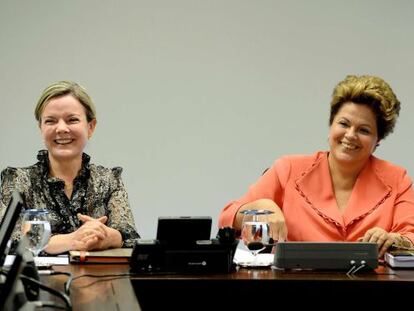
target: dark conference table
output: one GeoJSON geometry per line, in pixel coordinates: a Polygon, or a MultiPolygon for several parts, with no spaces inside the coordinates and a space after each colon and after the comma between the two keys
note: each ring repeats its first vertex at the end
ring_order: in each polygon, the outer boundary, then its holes
{"type": "MultiPolygon", "coordinates": [[[[112,276],[98,278],[94,277],[83,277],[72,282],[70,295],[74,310],[157,310],[166,306],[171,310],[188,309],[223,309],[228,306],[242,310],[248,307],[263,305],[278,306],[278,299],[288,299],[290,306],[315,306],[322,310],[330,301],[341,307],[349,307],[351,303],[363,298],[367,306],[385,307],[385,301],[389,301],[395,306],[410,306],[414,292],[414,270],[394,270],[383,265],[374,271],[360,273],[350,277],[344,271],[287,271],[272,269],[243,269],[227,274],[192,275],[174,274],[119,276],[117,275],[130,273],[128,264],[73,264],[66,266],[54,266],[54,270],[70,272],[75,276],[87,274],[112,276]]],[[[42,282],[58,290],[63,290],[64,283],[68,277],[64,275],[41,276],[42,282]]],[[[41,300],[52,300],[61,303],[60,299],[42,291],[41,300]]]]}

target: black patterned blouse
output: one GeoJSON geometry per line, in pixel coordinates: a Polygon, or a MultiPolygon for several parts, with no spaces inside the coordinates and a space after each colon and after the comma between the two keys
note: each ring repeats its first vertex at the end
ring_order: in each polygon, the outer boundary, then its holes
{"type": "MultiPolygon", "coordinates": [[[[73,232],[83,224],[77,219],[77,212],[96,218],[104,216],[108,216],[107,226],[116,229],[121,233],[123,240],[123,247],[133,247],[135,241],[139,236],[136,230],[132,213],[129,204],[127,193],[121,178],[122,168],[116,167],[111,169],[89,163],[91,158],[84,153],[82,157],[82,167],[73,183],[73,192],[70,200],[64,192],[64,180],[49,176],[48,150],[40,150],[37,156],[38,162],[34,165],[22,168],[16,168],[8,167],[1,172],[1,198],[0,215],[2,219],[14,189],[22,194],[25,208],[45,209],[49,210],[52,234],[65,234],[73,232]]],[[[12,235],[14,247],[20,238],[21,216],[12,235]]]]}

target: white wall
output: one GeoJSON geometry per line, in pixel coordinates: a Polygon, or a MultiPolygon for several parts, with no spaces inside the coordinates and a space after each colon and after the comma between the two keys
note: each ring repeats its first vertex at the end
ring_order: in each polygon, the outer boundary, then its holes
{"type": "Polygon", "coordinates": [[[308,153],[327,148],[329,101],[333,86],[348,74],[373,74],[381,76],[390,83],[402,103],[402,110],[395,132],[383,142],[376,154],[404,166],[414,176],[412,137],[414,111],[412,91],[414,68],[414,2],[409,0],[287,1],[218,0],[112,1],[95,0],[59,1],[52,0],[18,1],[0,0],[0,167],[29,165],[35,163],[35,156],[42,143],[33,115],[34,106],[42,90],[50,83],[64,79],[74,80],[85,86],[96,102],[98,113],[98,128],[87,150],[95,163],[107,166],[122,166],[138,230],[143,237],[151,238],[155,236],[157,217],[163,215],[210,215],[216,225],[219,212],[226,202],[243,194],[247,188],[275,158],[283,154],[308,153]]]}

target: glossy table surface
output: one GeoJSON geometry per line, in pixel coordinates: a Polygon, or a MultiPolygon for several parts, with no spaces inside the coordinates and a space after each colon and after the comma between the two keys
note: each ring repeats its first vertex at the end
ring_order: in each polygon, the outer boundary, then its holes
{"type": "MultiPolygon", "coordinates": [[[[210,297],[206,301],[207,305],[217,305],[221,299],[236,294],[243,296],[258,291],[268,296],[277,291],[280,296],[283,291],[294,291],[303,295],[313,296],[321,291],[325,293],[341,291],[343,293],[357,291],[361,291],[365,293],[381,291],[404,293],[414,291],[414,270],[393,270],[388,267],[381,266],[374,271],[349,276],[343,271],[288,271],[272,269],[239,269],[233,273],[196,275],[184,274],[131,275],[129,265],[125,264],[99,264],[73,265],[63,266],[53,266],[54,271],[70,272],[74,277],[82,276],[71,283],[70,296],[73,306],[73,310],[133,310],[157,308],[165,302],[172,307],[176,304],[193,307],[195,302],[204,300],[206,295],[210,297]]],[[[69,277],[65,275],[40,276],[43,283],[60,291],[64,291],[64,284],[69,277]]],[[[60,299],[42,291],[42,300],[52,300],[61,303],[60,299]]]]}

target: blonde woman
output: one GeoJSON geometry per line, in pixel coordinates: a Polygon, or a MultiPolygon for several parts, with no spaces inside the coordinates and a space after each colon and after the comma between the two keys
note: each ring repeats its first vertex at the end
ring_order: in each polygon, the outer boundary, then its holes
{"type": "MultiPolygon", "coordinates": [[[[72,250],[100,250],[118,247],[132,247],[138,237],[126,190],[121,177],[122,168],[107,168],[90,163],[90,157],[82,151],[94,132],[97,124],[95,107],[92,100],[83,87],[72,81],[61,81],[48,86],[42,93],[35,109],[35,116],[47,150],[40,150],[37,156],[38,162],[31,166],[20,168],[8,167],[1,172],[1,213],[3,214],[14,189],[22,193],[26,208],[44,208],[49,211],[52,230],[52,236],[45,251],[51,255],[72,250]]],[[[19,222],[13,235],[14,245],[20,238],[20,225],[19,222]]]]}

